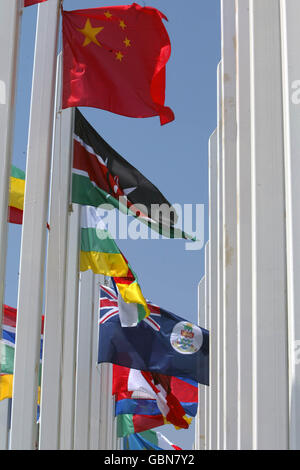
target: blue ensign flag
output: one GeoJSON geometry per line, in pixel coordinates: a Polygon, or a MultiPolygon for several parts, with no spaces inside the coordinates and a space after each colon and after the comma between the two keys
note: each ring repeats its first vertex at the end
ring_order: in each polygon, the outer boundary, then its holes
{"type": "Polygon", "coordinates": [[[154,305],[149,302],[148,304],[151,312],[150,316],[143,320],[135,327],[122,327],[119,319],[117,295],[114,290],[101,286],[100,298],[99,342],[98,363],[111,363],[130,368],[191,379],[205,385],[209,385],[209,335],[208,331],[176,315],[154,305]]]}

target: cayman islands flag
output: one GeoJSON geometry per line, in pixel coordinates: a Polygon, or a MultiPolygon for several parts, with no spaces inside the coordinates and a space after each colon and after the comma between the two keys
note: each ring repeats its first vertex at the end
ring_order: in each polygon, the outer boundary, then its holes
{"type": "Polygon", "coordinates": [[[111,363],[137,370],[190,379],[205,385],[209,385],[209,332],[205,329],[190,322],[147,301],[151,315],[139,322],[136,327],[128,328],[122,328],[121,323],[117,291],[101,285],[100,294],[99,342],[98,363],[111,363]]]}

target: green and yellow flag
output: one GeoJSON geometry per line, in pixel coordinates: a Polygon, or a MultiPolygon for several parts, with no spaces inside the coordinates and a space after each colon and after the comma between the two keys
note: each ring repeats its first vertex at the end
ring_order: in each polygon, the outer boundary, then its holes
{"type": "Polygon", "coordinates": [[[133,303],[138,305],[138,322],[150,314],[149,308],[140,288],[136,275],[132,270],[129,264],[106,228],[101,210],[91,206],[82,206],[81,211],[81,237],[80,260],[80,271],[85,271],[90,269],[96,274],[100,274],[112,277],[117,285],[120,295],[125,303],[133,303]]]}

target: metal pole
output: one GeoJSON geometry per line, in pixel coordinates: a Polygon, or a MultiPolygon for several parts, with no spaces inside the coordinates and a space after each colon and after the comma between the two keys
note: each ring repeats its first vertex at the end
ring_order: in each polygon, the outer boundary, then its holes
{"type": "Polygon", "coordinates": [[[79,272],[80,234],[80,219],[81,209],[79,205],[73,203],[72,210],[68,216],[69,231],[68,235],[67,254],[66,286],[65,291],[65,301],[63,333],[63,353],[61,371],[61,394],[60,417],[60,443],[59,448],[62,450],[74,450],[74,426],[75,404],[76,382],[76,365],[77,343],[78,319],[79,272]]]}
{"type": "Polygon", "coordinates": [[[15,105],[17,74],[17,68],[19,44],[20,24],[23,2],[22,0],[2,0],[0,7],[0,153],[1,157],[0,174],[0,304],[1,308],[0,313],[0,325],[2,320],[2,309],[4,294],[5,271],[6,267],[7,237],[8,228],[7,225],[9,193],[9,179],[11,171],[13,134],[14,127],[15,105]]]}
{"type": "MultiPolygon", "coordinates": [[[[209,268],[209,246],[210,242],[208,241],[205,246],[205,316],[204,327],[210,331],[210,314],[209,293],[209,288],[210,276],[211,274],[209,268]]],[[[205,449],[210,451],[211,447],[210,437],[211,429],[211,404],[210,387],[204,386],[205,402],[205,449]]]]}
{"type": "Polygon", "coordinates": [[[250,106],[250,54],[249,31],[249,0],[236,0],[237,60],[237,206],[237,261],[238,267],[237,280],[238,314],[239,334],[238,338],[239,356],[239,384],[238,447],[243,450],[252,448],[252,413],[253,407],[252,384],[252,269],[251,256],[252,252],[251,233],[251,136],[250,129],[251,125],[250,106]]]}
{"type": "Polygon", "coordinates": [[[41,324],[43,301],[44,285],[47,213],[48,209],[50,173],[54,116],[55,86],[60,0],[49,0],[39,5],[38,13],[30,121],[27,162],[23,225],[21,248],[20,273],[18,300],[18,311],[14,376],[14,390],[12,408],[11,449],[35,449],[36,431],[36,420],[41,324]]]}
{"type": "Polygon", "coordinates": [[[298,47],[300,36],[298,25],[298,20],[300,13],[300,4],[298,0],[281,0],[282,67],[283,75],[284,136],[285,140],[285,172],[287,235],[287,275],[288,309],[289,359],[289,414],[290,418],[289,429],[289,449],[294,450],[300,450],[300,324],[299,310],[300,306],[300,251],[299,247],[300,227],[300,221],[299,217],[300,211],[299,183],[300,167],[300,135],[299,131],[300,111],[299,91],[300,87],[300,66],[298,54],[298,47]]]}
{"type": "Polygon", "coordinates": [[[99,326],[99,316],[100,294],[100,284],[104,282],[104,276],[100,275],[94,275],[94,287],[93,291],[94,295],[93,304],[93,321],[92,326],[91,349],[91,376],[90,399],[90,425],[89,448],[92,450],[98,450],[99,446],[100,430],[100,405],[101,397],[100,393],[101,385],[101,373],[100,369],[101,365],[97,363],[98,357],[99,326]]]}
{"type": "Polygon", "coordinates": [[[217,74],[217,118],[218,123],[217,130],[217,299],[218,333],[217,331],[219,348],[218,349],[218,407],[218,417],[217,446],[218,450],[224,449],[224,362],[224,321],[223,298],[223,186],[222,153],[222,126],[222,65],[220,61],[218,65],[217,74]]]}
{"type": "Polygon", "coordinates": [[[74,450],[89,450],[90,421],[90,397],[91,375],[91,364],[92,358],[90,346],[91,342],[93,321],[94,317],[93,306],[94,276],[92,271],[80,272],[79,309],[78,325],[77,354],[75,410],[74,433],[74,450]]]}
{"type": "Polygon", "coordinates": [[[225,450],[236,449],[238,440],[238,349],[237,296],[236,292],[237,274],[237,236],[236,225],[237,217],[236,194],[236,52],[235,47],[236,43],[235,18],[235,0],[221,0],[222,44],[222,155],[223,199],[223,298],[225,339],[224,350],[224,444],[225,450]]]}
{"type": "Polygon", "coordinates": [[[266,0],[262,1],[250,0],[250,53],[251,109],[252,218],[252,263],[253,341],[253,400],[254,404],[253,415],[253,449],[283,450],[288,448],[288,430],[289,426],[288,403],[288,353],[287,302],[286,247],[286,223],[283,120],[281,43],[280,32],[280,7],[279,0],[266,0]]]}
{"type": "Polygon", "coordinates": [[[45,316],[42,376],[40,426],[40,449],[59,449],[61,378],[61,370],[63,351],[63,328],[65,309],[65,294],[68,230],[69,192],[73,152],[73,128],[74,108],[69,108],[62,111],[60,106],[61,88],[61,63],[62,59],[61,54],[58,59],[56,114],[54,149],[52,164],[51,196],[50,205],[50,229],[48,239],[46,285],[45,316]]]}
{"type": "Polygon", "coordinates": [[[208,290],[208,297],[210,317],[210,368],[210,384],[209,388],[210,400],[210,450],[217,450],[217,427],[219,409],[218,396],[218,382],[219,378],[217,373],[218,369],[218,347],[219,349],[217,330],[218,332],[217,301],[217,129],[209,139],[209,230],[208,267],[209,271],[208,290]]]}
{"type": "MultiPolygon", "coordinates": [[[[198,428],[198,440],[196,450],[205,450],[206,448],[207,437],[205,433],[205,417],[206,415],[205,386],[199,383],[198,388],[198,410],[197,414],[198,428]]],[[[199,283],[198,288],[198,319],[199,325],[205,325],[205,275],[199,283]]]]}

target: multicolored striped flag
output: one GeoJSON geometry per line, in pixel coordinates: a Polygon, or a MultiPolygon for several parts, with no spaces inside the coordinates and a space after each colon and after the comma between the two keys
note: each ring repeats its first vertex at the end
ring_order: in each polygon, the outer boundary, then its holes
{"type": "Polygon", "coordinates": [[[0,401],[11,398],[12,397],[13,383],[13,374],[8,374],[0,373],[0,401]]]}
{"type": "MultiPolygon", "coordinates": [[[[2,328],[2,338],[0,341],[1,352],[0,357],[1,376],[0,374],[0,400],[12,397],[13,374],[14,366],[15,342],[16,332],[17,309],[4,305],[3,309],[2,328]]],[[[44,317],[42,317],[41,336],[40,359],[40,364],[42,360],[43,334],[44,326],[44,317]]],[[[39,383],[41,376],[41,367],[40,365],[39,377],[39,383]]]]}
{"type": "Polygon", "coordinates": [[[105,226],[101,210],[91,206],[82,206],[81,235],[80,264],[80,270],[83,271],[90,269],[96,274],[101,274],[113,277],[119,292],[119,304],[122,304],[125,312],[127,308],[127,304],[132,304],[131,308],[137,312],[134,318],[131,315],[131,322],[124,322],[121,326],[136,326],[138,322],[149,315],[150,311],[146,301],[143,295],[136,276],[129,264],[122,254],[111,236],[105,226]]]}
{"type": "Polygon", "coordinates": [[[9,212],[8,221],[12,223],[18,224],[22,224],[23,216],[24,195],[25,191],[25,172],[13,165],[11,167],[11,172],[9,192],[9,212]]]}
{"type": "Polygon", "coordinates": [[[175,210],[161,192],[142,174],[111,147],[96,131],[83,116],[77,108],[75,114],[74,145],[74,152],[72,176],[72,201],[81,205],[87,205],[97,207],[104,203],[118,209],[125,214],[131,215],[157,232],[168,238],[181,238],[194,240],[194,238],[174,226],[178,218],[175,210]]]}
{"type": "Polygon", "coordinates": [[[157,431],[149,430],[136,434],[132,434],[124,437],[123,442],[123,450],[182,450],[182,448],[172,443],[168,440],[166,436],[157,431]]]}
{"type": "MultiPolygon", "coordinates": [[[[131,414],[154,415],[158,415],[162,413],[158,406],[155,398],[150,394],[140,390],[136,387],[130,387],[136,389],[134,390],[129,390],[130,386],[127,384],[133,381],[129,379],[131,369],[115,365],[113,367],[113,385],[112,392],[115,397],[115,414],[131,414]]],[[[187,415],[194,417],[196,416],[198,404],[198,384],[192,380],[170,376],[169,379],[169,386],[172,393],[177,399],[187,415]]]]}
{"type": "Polygon", "coordinates": [[[153,415],[148,416],[148,415],[121,414],[117,416],[117,437],[119,438],[124,437],[131,434],[138,433],[164,425],[169,424],[166,419],[162,414],[153,416],[153,415]]]}
{"type": "MultiPolygon", "coordinates": [[[[133,414],[137,414],[134,408],[139,408],[139,406],[135,407],[130,407],[130,400],[132,400],[136,403],[140,400],[146,400],[146,407],[150,410],[148,403],[149,399],[155,401],[158,409],[158,413],[153,408],[151,412],[141,412],[145,409],[143,405],[140,408],[140,414],[152,415],[161,413],[169,423],[181,428],[188,428],[192,419],[187,418],[185,409],[176,392],[176,384],[178,387],[178,381],[174,383],[174,377],[122,367],[115,365],[113,367],[113,386],[112,393],[116,395],[116,399],[123,392],[127,393],[132,392],[131,398],[123,402],[123,411],[131,409],[133,414]]],[[[184,381],[180,381],[183,387],[181,398],[184,394],[184,391],[189,392],[189,388],[184,381]]],[[[194,399],[197,397],[198,386],[193,387],[194,399]]],[[[117,400],[116,405],[116,415],[117,413],[117,400]]]]}

